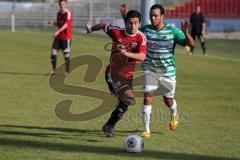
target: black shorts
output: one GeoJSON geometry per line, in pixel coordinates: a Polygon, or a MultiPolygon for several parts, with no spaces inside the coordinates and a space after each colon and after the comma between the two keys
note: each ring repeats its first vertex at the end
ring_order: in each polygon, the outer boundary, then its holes
{"type": "Polygon", "coordinates": [[[195,40],[197,36],[198,39],[203,39],[203,35],[202,35],[201,31],[191,31],[191,35],[194,40],[195,40]]]}
{"type": "Polygon", "coordinates": [[[105,79],[108,85],[108,87],[111,93],[116,94],[114,95],[118,95],[119,92],[123,92],[127,90],[132,90],[133,86],[133,78],[131,77],[132,78],[127,78],[121,77],[117,75],[113,75],[109,73],[105,73],[105,79]]]}
{"type": "Polygon", "coordinates": [[[61,49],[63,53],[69,53],[70,51],[71,40],[63,40],[57,39],[55,38],[53,42],[52,47],[53,49],[60,50],[61,49]]]}

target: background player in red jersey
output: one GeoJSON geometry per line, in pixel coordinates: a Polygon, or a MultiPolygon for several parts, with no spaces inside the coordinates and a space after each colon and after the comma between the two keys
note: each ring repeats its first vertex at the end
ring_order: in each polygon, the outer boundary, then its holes
{"type": "Polygon", "coordinates": [[[126,29],[123,29],[106,24],[98,24],[94,26],[87,22],[86,28],[88,33],[99,30],[103,29],[106,34],[111,38],[113,43],[111,52],[110,63],[107,68],[105,76],[110,92],[118,97],[118,103],[115,110],[112,113],[108,121],[104,125],[102,129],[105,134],[110,137],[114,136],[114,128],[117,122],[121,119],[123,115],[127,110],[129,105],[135,105],[135,98],[132,89],[133,78],[135,65],[136,61],[144,61],[146,54],[146,41],[145,37],[142,32],[141,33],[138,29],[140,25],[141,17],[140,12],[132,10],[127,13],[125,21],[126,29]]]}
{"type": "Polygon", "coordinates": [[[56,21],[50,21],[47,23],[52,24],[58,27],[58,29],[54,34],[54,40],[52,45],[51,56],[52,70],[50,73],[51,75],[55,74],[56,70],[57,58],[57,51],[61,49],[64,55],[66,68],[64,75],[68,75],[70,67],[70,47],[72,32],[71,34],[72,22],[72,16],[70,11],[66,8],[67,0],[59,0],[59,5],[60,11],[58,12],[56,21]]]}

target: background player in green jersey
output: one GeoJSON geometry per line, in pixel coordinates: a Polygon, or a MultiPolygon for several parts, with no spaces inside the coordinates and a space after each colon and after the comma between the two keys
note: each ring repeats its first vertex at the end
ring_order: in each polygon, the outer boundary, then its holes
{"type": "MultiPolygon", "coordinates": [[[[179,29],[170,25],[166,25],[164,22],[165,10],[161,5],[156,4],[151,7],[150,11],[150,15],[151,25],[146,25],[141,28],[141,31],[146,35],[147,41],[147,55],[145,60],[143,63],[144,79],[143,77],[144,97],[144,101],[141,107],[142,119],[144,124],[145,130],[142,135],[145,138],[150,138],[150,118],[152,107],[151,105],[153,96],[157,93],[163,94],[163,100],[170,110],[171,114],[171,121],[169,125],[170,129],[173,130],[177,128],[178,123],[177,104],[175,100],[174,101],[176,82],[176,69],[174,53],[175,45],[178,44],[183,46],[187,45],[193,48],[194,44],[194,41],[191,36],[188,32],[190,25],[188,19],[185,19],[181,27],[182,31],[179,29]]],[[[125,4],[121,4],[120,11],[124,18],[129,7],[125,4]]]]}

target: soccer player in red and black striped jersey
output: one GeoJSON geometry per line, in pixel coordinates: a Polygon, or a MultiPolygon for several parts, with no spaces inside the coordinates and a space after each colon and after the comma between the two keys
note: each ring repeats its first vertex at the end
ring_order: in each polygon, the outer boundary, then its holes
{"type": "Polygon", "coordinates": [[[126,17],[125,22],[126,29],[123,29],[106,24],[98,24],[94,26],[87,22],[86,28],[88,33],[99,30],[103,29],[106,34],[112,39],[112,49],[110,59],[110,63],[106,69],[105,77],[110,91],[112,95],[116,95],[118,98],[118,103],[115,110],[112,113],[108,121],[104,125],[102,129],[105,134],[110,137],[114,136],[114,128],[117,122],[121,119],[123,115],[127,110],[129,105],[135,105],[135,97],[133,93],[132,87],[133,79],[135,64],[138,61],[143,62],[146,56],[146,40],[144,34],[138,30],[141,20],[141,16],[139,12],[134,10],[132,10],[127,13],[126,17]]]}
{"type": "Polygon", "coordinates": [[[72,25],[72,16],[70,11],[66,8],[67,0],[59,0],[59,5],[60,11],[58,12],[56,21],[50,21],[47,23],[57,26],[58,29],[57,30],[54,34],[54,40],[52,45],[51,56],[52,70],[50,73],[51,75],[55,74],[56,70],[57,58],[57,54],[58,50],[62,50],[62,53],[63,51],[65,61],[66,69],[64,74],[67,75],[68,75],[70,68],[70,47],[72,35],[71,31],[72,25]]]}

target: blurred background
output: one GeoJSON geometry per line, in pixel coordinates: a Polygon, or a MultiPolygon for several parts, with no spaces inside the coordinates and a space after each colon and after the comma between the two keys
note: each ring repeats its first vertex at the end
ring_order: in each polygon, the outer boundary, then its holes
{"type": "MultiPolygon", "coordinates": [[[[240,32],[240,0],[167,0],[156,0],[156,3],[162,4],[166,10],[166,22],[179,27],[183,18],[188,17],[196,10],[196,6],[200,5],[203,13],[206,17],[207,25],[206,31],[208,32],[207,36],[211,36],[214,38],[239,38],[238,34],[232,34],[232,32],[240,32]]],[[[53,29],[53,26],[46,24],[48,20],[56,18],[56,14],[58,10],[58,1],[54,0],[0,0],[0,29],[10,29],[14,30],[23,29],[31,29],[35,28],[40,29],[53,29]]],[[[119,12],[119,4],[123,2],[127,3],[130,9],[134,9],[141,10],[141,0],[123,0],[125,1],[117,0],[68,0],[68,7],[71,11],[73,15],[73,31],[81,31],[87,21],[91,21],[94,23],[105,21],[114,25],[123,26],[123,21],[119,12]]]]}

